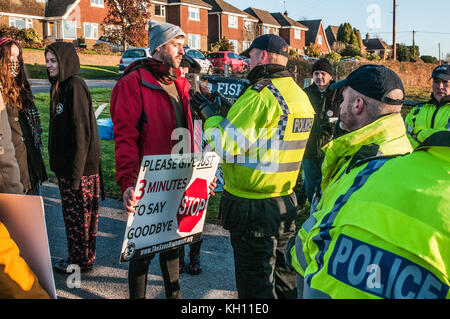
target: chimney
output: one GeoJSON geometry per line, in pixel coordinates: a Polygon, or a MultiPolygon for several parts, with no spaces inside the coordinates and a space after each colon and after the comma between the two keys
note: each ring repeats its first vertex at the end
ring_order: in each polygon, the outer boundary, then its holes
{"type": "Polygon", "coordinates": [[[370,38],[370,34],[368,33],[366,33],[366,40],[369,40],[370,38]]]}
{"type": "Polygon", "coordinates": [[[284,13],[285,16],[288,16],[288,12],[287,9],[284,13]]]}

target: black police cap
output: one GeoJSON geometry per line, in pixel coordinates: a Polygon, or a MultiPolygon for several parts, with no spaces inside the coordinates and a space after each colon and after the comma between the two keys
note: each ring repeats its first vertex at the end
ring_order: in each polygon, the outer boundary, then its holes
{"type": "Polygon", "coordinates": [[[282,55],[288,57],[289,55],[289,46],[285,40],[279,36],[274,34],[265,34],[254,39],[249,48],[240,54],[242,56],[249,57],[249,52],[250,54],[251,49],[255,48],[282,55]]]}
{"type": "Polygon", "coordinates": [[[390,105],[402,105],[405,99],[398,100],[392,99],[386,96],[395,89],[399,89],[403,92],[403,96],[405,96],[405,92],[404,87],[400,78],[394,71],[384,66],[369,64],[360,67],[348,75],[346,79],[335,83],[330,86],[330,89],[337,89],[345,86],[349,86],[356,91],[366,96],[390,105]]]}
{"type": "Polygon", "coordinates": [[[449,64],[445,64],[439,66],[434,69],[432,74],[432,78],[438,78],[446,81],[450,81],[450,66],[449,64]]]}

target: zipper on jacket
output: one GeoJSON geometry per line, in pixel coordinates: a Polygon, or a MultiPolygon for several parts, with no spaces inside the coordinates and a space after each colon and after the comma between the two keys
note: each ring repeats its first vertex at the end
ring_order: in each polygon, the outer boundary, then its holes
{"type": "Polygon", "coordinates": [[[438,106],[436,106],[436,109],[433,114],[431,122],[431,128],[434,128],[435,117],[436,117],[438,110],[439,112],[440,107],[438,106]]]}

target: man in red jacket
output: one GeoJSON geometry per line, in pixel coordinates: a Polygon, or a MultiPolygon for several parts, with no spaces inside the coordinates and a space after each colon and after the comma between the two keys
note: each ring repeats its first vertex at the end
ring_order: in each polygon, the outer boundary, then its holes
{"type": "MultiPolygon", "coordinates": [[[[179,76],[179,67],[184,51],[185,34],[179,27],[168,23],[159,23],[149,22],[149,46],[153,57],[135,62],[128,67],[113,89],[111,96],[111,114],[114,132],[116,165],[116,177],[123,194],[124,208],[128,214],[135,213],[133,206],[137,203],[134,192],[142,157],[148,155],[171,154],[174,147],[178,148],[181,142],[185,153],[192,152],[193,125],[188,101],[190,85],[184,77],[179,76]],[[181,140],[172,138],[172,132],[176,129],[182,129],[190,134],[184,134],[181,140]]],[[[180,288],[178,282],[179,274],[178,263],[179,265],[178,247],[160,254],[160,262],[167,298],[181,298],[180,288]]],[[[153,255],[147,257],[130,261],[128,277],[130,298],[145,298],[148,268],[153,255]]]]}

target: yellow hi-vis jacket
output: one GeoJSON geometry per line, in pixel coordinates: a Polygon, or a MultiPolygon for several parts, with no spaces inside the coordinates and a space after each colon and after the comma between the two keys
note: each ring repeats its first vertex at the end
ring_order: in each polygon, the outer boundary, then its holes
{"type": "Polygon", "coordinates": [[[0,223],[0,299],[49,299],[49,295],[45,291],[40,285],[37,278],[20,255],[18,247],[11,238],[9,233],[3,223],[0,223]]]}
{"type": "Polygon", "coordinates": [[[443,131],[450,131],[450,95],[442,99],[439,103],[434,99],[424,104],[418,105],[411,109],[410,113],[406,116],[405,121],[408,137],[413,147],[416,148],[429,136],[434,132],[443,131]]]}
{"type": "Polygon", "coordinates": [[[303,298],[449,298],[450,250],[450,201],[450,132],[437,132],[425,141],[414,153],[392,158],[382,156],[370,158],[364,163],[356,166],[338,180],[334,181],[333,192],[326,201],[321,202],[321,210],[314,213],[304,225],[296,238],[295,245],[291,250],[292,264],[298,273],[305,277],[303,298]]]}
{"type": "Polygon", "coordinates": [[[263,79],[248,88],[232,106],[226,118],[214,116],[207,120],[204,125],[206,138],[215,151],[223,159],[222,168],[225,181],[224,189],[231,194],[240,197],[257,199],[289,195],[296,183],[305,148],[313,122],[314,110],[307,96],[291,77],[281,77],[283,78],[263,79]]]}

